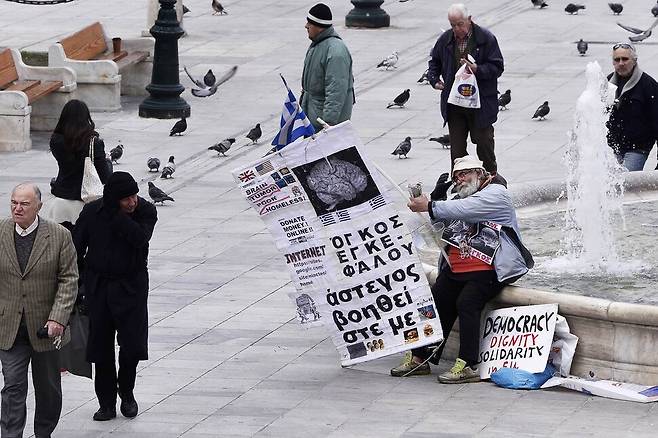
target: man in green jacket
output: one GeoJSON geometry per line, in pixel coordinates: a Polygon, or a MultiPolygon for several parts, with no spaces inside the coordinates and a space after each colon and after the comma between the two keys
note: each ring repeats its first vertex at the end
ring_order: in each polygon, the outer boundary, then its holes
{"type": "Polygon", "coordinates": [[[352,59],[349,51],[342,40],[332,26],[332,14],[330,8],[322,3],[318,3],[309,10],[306,27],[309,38],[312,42],[306,53],[302,78],[302,89],[301,106],[316,130],[320,130],[322,126],[317,120],[318,116],[329,125],[336,125],[351,118],[352,108],[355,101],[354,96],[352,65],[352,59]]]}

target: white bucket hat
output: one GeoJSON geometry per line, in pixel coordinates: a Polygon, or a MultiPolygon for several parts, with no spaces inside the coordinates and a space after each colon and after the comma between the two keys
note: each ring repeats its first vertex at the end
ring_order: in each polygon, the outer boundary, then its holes
{"type": "Polygon", "coordinates": [[[455,172],[463,170],[476,169],[484,169],[483,162],[472,156],[468,155],[460,158],[456,158],[454,161],[453,172],[453,177],[455,172]]]}

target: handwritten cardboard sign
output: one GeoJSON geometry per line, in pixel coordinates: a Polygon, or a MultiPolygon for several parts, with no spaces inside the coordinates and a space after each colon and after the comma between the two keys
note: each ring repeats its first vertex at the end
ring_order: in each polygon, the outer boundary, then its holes
{"type": "Polygon", "coordinates": [[[480,378],[489,378],[492,373],[503,367],[520,369],[533,373],[540,372],[545,369],[551,346],[557,318],[558,304],[547,304],[498,309],[487,313],[481,328],[482,335],[481,339],[479,361],[480,378]]]}

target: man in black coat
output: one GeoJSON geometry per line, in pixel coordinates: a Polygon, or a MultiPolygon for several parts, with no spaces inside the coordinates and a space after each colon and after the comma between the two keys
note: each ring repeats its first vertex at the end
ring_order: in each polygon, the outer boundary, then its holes
{"type": "Polygon", "coordinates": [[[125,172],[114,172],[107,181],[102,198],[88,204],[83,208],[74,230],[74,241],[83,278],[85,298],[90,320],[90,334],[87,351],[87,360],[95,364],[95,390],[101,407],[94,415],[94,420],[103,421],[116,417],[117,383],[118,394],[121,398],[121,413],[127,417],[137,416],[138,406],[133,394],[138,361],[148,359],[148,324],[147,301],[149,285],[147,264],[149,244],[157,219],[156,208],[149,202],[138,196],[138,186],[132,176],[125,172]],[[115,363],[115,333],[120,347],[118,376],[115,363]]]}
{"type": "Polygon", "coordinates": [[[642,71],[637,62],[637,53],[634,46],[628,43],[620,43],[613,46],[612,57],[614,72],[608,76],[608,81],[617,86],[615,102],[610,111],[610,116],[607,123],[608,131],[607,138],[609,146],[613,149],[620,164],[630,171],[641,171],[655,142],[658,138],[658,83],[650,76],[642,71]]]}
{"type": "Polygon", "coordinates": [[[494,174],[498,171],[494,149],[494,129],[492,125],[497,119],[498,110],[497,81],[504,69],[504,60],[495,36],[490,31],[473,23],[466,7],[462,4],[452,4],[448,10],[448,18],[452,28],[444,32],[438,39],[430,54],[428,77],[429,83],[436,89],[441,91],[441,111],[444,122],[449,128],[451,148],[451,164],[456,159],[467,155],[467,138],[470,131],[472,142],[476,144],[478,156],[487,171],[494,174]],[[475,76],[480,95],[480,108],[466,108],[447,103],[457,70],[466,63],[475,76]],[[467,58],[472,55],[473,63],[467,58]]]}

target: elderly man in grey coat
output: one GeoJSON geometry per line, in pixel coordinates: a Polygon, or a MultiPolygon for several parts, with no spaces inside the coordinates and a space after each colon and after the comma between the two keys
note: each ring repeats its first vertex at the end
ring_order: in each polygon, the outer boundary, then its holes
{"type": "Polygon", "coordinates": [[[68,342],[70,335],[65,329],[76,298],[78,275],[75,252],[70,232],[60,225],[38,218],[38,212],[42,205],[40,191],[35,184],[24,183],[14,188],[11,195],[11,219],[0,220],[0,307],[2,314],[0,321],[0,358],[4,380],[1,398],[0,431],[3,438],[21,437],[26,421],[26,401],[28,390],[28,367],[31,361],[35,398],[34,432],[37,438],[50,437],[58,423],[62,405],[61,380],[57,353],[54,341],[68,342]],[[47,330],[48,339],[37,338],[37,331],[44,326],[47,330]]]}
{"type": "MultiPolygon", "coordinates": [[[[445,339],[449,336],[452,327],[459,316],[460,345],[458,357],[452,369],[438,376],[440,383],[460,383],[480,381],[477,365],[480,330],[480,314],[486,303],[500,293],[504,285],[515,281],[526,273],[534,264],[532,257],[521,241],[514,207],[504,179],[500,175],[492,176],[486,171],[481,161],[467,155],[454,161],[452,179],[457,194],[454,199],[446,200],[445,193],[450,183],[443,184],[443,193],[433,192],[438,200],[430,201],[423,195],[411,199],[408,205],[413,212],[428,212],[433,221],[458,231],[459,238],[444,230],[443,237],[447,249],[439,264],[439,275],[432,289],[445,339]],[[476,243],[486,241],[486,245],[476,243]]],[[[442,349],[434,353],[425,347],[412,350],[403,364],[391,370],[391,375],[397,376],[430,374],[429,359],[438,364],[442,349]]]]}
{"type": "Polygon", "coordinates": [[[349,51],[344,43],[332,26],[332,14],[330,8],[322,3],[318,3],[308,11],[306,27],[309,38],[312,42],[306,53],[302,78],[302,89],[301,106],[316,130],[320,130],[322,126],[317,120],[318,116],[329,125],[335,125],[350,119],[353,105],[355,101],[353,84],[352,59],[349,51]]]}

